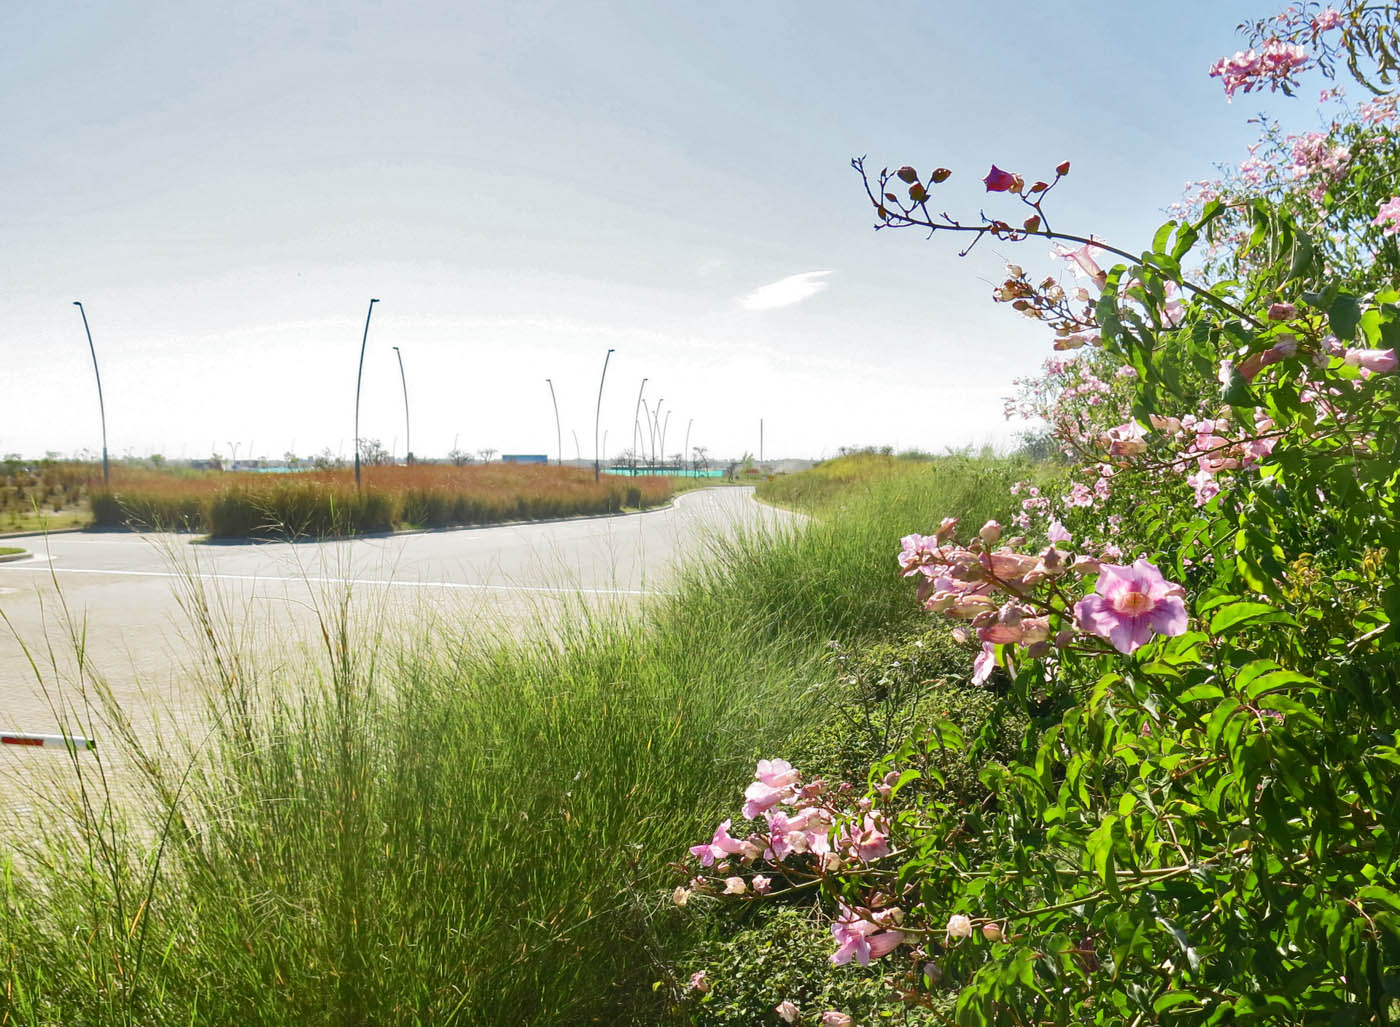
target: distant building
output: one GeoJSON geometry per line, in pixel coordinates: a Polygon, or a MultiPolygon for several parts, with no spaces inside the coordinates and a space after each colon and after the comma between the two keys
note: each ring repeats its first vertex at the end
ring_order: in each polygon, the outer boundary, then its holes
{"type": "Polygon", "coordinates": [[[501,458],[502,462],[522,464],[535,464],[548,463],[549,459],[547,455],[541,454],[503,454],[501,458]]]}

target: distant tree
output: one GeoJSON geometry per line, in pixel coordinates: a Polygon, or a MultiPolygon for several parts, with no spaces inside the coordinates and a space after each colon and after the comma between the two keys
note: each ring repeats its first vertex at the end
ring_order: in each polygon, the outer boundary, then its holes
{"type": "Polygon", "coordinates": [[[282,459],[285,466],[296,468],[301,465],[301,458],[294,452],[289,450],[285,452],[282,459]]]}
{"type": "Polygon", "coordinates": [[[692,448],[692,460],[695,468],[701,470],[708,469],[709,464],[706,447],[696,446],[692,448]]]}
{"type": "Polygon", "coordinates": [[[474,463],[476,458],[471,452],[455,447],[448,454],[449,461],[455,466],[460,467],[474,463]]]}
{"type": "Polygon", "coordinates": [[[489,463],[498,451],[496,449],[487,447],[489,448],[482,448],[477,451],[483,463],[489,463]]]}
{"type": "Polygon", "coordinates": [[[361,464],[375,466],[389,465],[393,462],[392,456],[379,439],[360,439],[360,454],[361,464]]]}
{"type": "Polygon", "coordinates": [[[163,454],[157,453],[153,453],[148,457],[148,461],[153,468],[160,469],[166,466],[167,461],[163,454]]]}
{"type": "Polygon", "coordinates": [[[344,466],[344,461],[327,447],[311,458],[312,467],[317,470],[324,470],[337,469],[344,466]]]}
{"type": "Polygon", "coordinates": [[[208,462],[211,469],[223,471],[225,465],[225,458],[215,450],[210,455],[208,462]]]}

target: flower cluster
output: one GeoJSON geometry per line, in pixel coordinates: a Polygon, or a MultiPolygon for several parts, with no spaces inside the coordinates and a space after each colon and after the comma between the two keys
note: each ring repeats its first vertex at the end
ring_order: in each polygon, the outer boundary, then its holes
{"type": "Polygon", "coordinates": [[[1380,206],[1376,217],[1372,223],[1382,228],[1383,234],[1388,236],[1400,233],[1400,196],[1395,196],[1380,206]]]}
{"type": "Polygon", "coordinates": [[[1153,634],[1178,635],[1185,631],[1184,590],[1164,579],[1154,566],[1140,559],[1131,566],[1115,566],[1087,553],[1076,556],[1058,546],[1073,539],[1058,521],[1051,523],[1049,544],[1033,555],[1015,551],[1027,541],[1019,536],[998,549],[990,548],[1001,538],[1002,526],[990,520],[967,545],[951,542],[957,521],[948,518],[933,537],[914,534],[904,537],[898,563],[905,577],[921,576],[917,594],[925,610],[968,622],[982,647],[974,666],[973,682],[983,683],[997,663],[997,647],[1011,645],[1023,648],[1028,657],[1039,658],[1074,644],[1077,631],[1104,639],[1120,652],[1130,655],[1153,634]],[[1098,575],[1097,595],[1073,603],[1060,582],[1066,576],[1098,575]],[[1055,631],[1052,618],[1064,625],[1055,631]]]}
{"type": "Polygon", "coordinates": [[[1304,47],[1272,39],[1258,51],[1252,48],[1219,60],[1210,69],[1209,76],[1222,78],[1227,98],[1232,96],[1241,89],[1246,93],[1266,85],[1273,91],[1291,85],[1297,71],[1306,65],[1309,59],[1304,47]]]}

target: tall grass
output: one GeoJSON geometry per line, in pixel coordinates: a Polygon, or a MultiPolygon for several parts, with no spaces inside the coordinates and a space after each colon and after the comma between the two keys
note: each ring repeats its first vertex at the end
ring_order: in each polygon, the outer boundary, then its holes
{"type": "Polygon", "coordinates": [[[673,495],[670,479],[657,476],[623,480],[606,477],[596,483],[590,470],[569,467],[498,464],[461,467],[421,464],[409,467],[364,467],[361,488],[356,489],[351,471],[333,470],[286,474],[183,472],[123,469],[115,474],[110,488],[95,482],[89,487],[95,525],[201,531],[218,538],[292,534],[317,537],[385,531],[403,527],[445,527],[617,512],[626,507],[639,509],[664,503],[673,495]]]}
{"type": "MultiPolygon", "coordinates": [[[[675,882],[667,865],[709,830],[759,756],[777,753],[810,714],[808,698],[828,639],[855,641],[911,617],[909,589],[895,574],[896,539],[953,511],[975,521],[1000,512],[1016,468],[1002,462],[935,462],[923,474],[885,479],[835,513],[794,532],[727,535],[677,577],[673,595],[632,614],[578,607],[525,639],[473,638],[428,617],[406,644],[379,639],[364,625],[383,622],[383,613],[342,592],[318,597],[322,649],[298,662],[260,660],[239,649],[231,618],[191,575],[183,597],[204,642],[211,735],[183,751],[155,752],[134,733],[122,742],[143,772],[141,803],[65,808],[73,819],[4,867],[0,879],[0,1023],[481,1024],[659,1023],[679,987],[663,960],[675,925],[666,896],[675,882]]],[[[73,754],[91,790],[95,769],[73,754]]]]}

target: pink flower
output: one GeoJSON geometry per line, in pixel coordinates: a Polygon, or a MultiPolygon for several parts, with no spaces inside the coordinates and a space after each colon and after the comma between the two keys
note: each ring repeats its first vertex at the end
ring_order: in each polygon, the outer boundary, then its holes
{"type": "Polygon", "coordinates": [[[1268,319],[1272,321],[1281,321],[1290,319],[1296,316],[1297,312],[1297,308],[1294,304],[1285,302],[1279,302],[1271,305],[1268,310],[1268,319]]]}
{"type": "Polygon", "coordinates": [[[794,784],[798,780],[800,775],[787,761],[779,759],[759,760],[755,774],[756,779],[771,788],[784,788],[794,784]]]}
{"type": "Polygon", "coordinates": [[[989,519],[979,531],[979,536],[983,541],[989,545],[996,542],[1000,537],[1002,533],[1002,528],[997,521],[989,519]]]}
{"type": "Polygon", "coordinates": [[[990,171],[983,181],[987,191],[1012,191],[1016,183],[1018,176],[1005,172],[993,164],[990,171]]]}
{"type": "Polygon", "coordinates": [[[1311,28],[1318,33],[1338,27],[1341,23],[1342,17],[1339,11],[1329,7],[1322,10],[1311,20],[1311,28]]]}
{"type": "Polygon", "coordinates": [[[747,887],[743,878],[738,876],[732,876],[725,879],[725,885],[724,894],[731,894],[740,895],[745,894],[747,887]]]}
{"type": "Polygon", "coordinates": [[[1072,535],[1058,519],[1052,521],[1048,529],[1047,536],[1049,542],[1072,541],[1072,535]]]}
{"type": "Polygon", "coordinates": [[[853,1021],[849,1015],[835,1010],[828,1010],[823,1013],[821,1019],[822,1027],[852,1027],[853,1021]]]}
{"type": "Polygon", "coordinates": [[[709,991],[710,986],[707,980],[707,971],[701,970],[695,973],[691,976],[689,984],[690,988],[702,994],[709,991]]]}
{"type": "Polygon", "coordinates": [[[1071,263],[1076,274],[1086,277],[1094,281],[1098,288],[1102,289],[1106,281],[1106,272],[1097,264],[1092,255],[1092,250],[1097,245],[1091,241],[1074,250],[1058,246],[1052,249],[1052,256],[1058,257],[1071,263]]]}
{"type": "Polygon", "coordinates": [[[992,642],[983,642],[981,652],[974,661],[972,683],[980,685],[986,682],[996,665],[995,648],[992,642]]]}
{"type": "Polygon", "coordinates": [[[887,835],[880,830],[873,818],[868,815],[864,819],[862,829],[850,841],[857,857],[864,863],[887,855],[890,851],[887,835]]]}
{"type": "Polygon", "coordinates": [[[953,914],[949,919],[946,926],[946,939],[950,941],[958,939],[970,938],[972,934],[972,924],[970,918],[963,914],[953,914]]]}
{"type": "Polygon", "coordinates": [[[791,794],[791,788],[772,788],[760,781],[754,781],[746,788],[745,795],[746,801],[742,809],[745,818],[754,819],[767,810],[789,798],[791,794]]]}
{"type": "Polygon", "coordinates": [[[707,867],[713,864],[716,859],[720,859],[727,855],[741,854],[744,850],[744,844],[728,834],[732,821],[727,819],[716,829],[711,844],[692,846],[689,851],[700,858],[702,865],[707,867]]]}
{"type": "Polygon", "coordinates": [[[1348,365],[1360,367],[1373,373],[1387,373],[1396,369],[1398,363],[1395,348],[1383,350],[1375,349],[1348,349],[1345,354],[1344,361],[1348,365]]]}
{"type": "Polygon", "coordinates": [[[1383,234],[1388,236],[1400,233],[1400,196],[1396,196],[1380,205],[1377,216],[1372,223],[1382,227],[1383,234]]]}
{"type": "Polygon", "coordinates": [[[753,890],[760,895],[769,893],[771,889],[771,878],[761,874],[753,876],[752,883],[753,890]]]}
{"type": "Polygon", "coordinates": [[[1209,76],[1222,78],[1227,97],[1232,98],[1236,90],[1241,88],[1247,93],[1265,84],[1276,90],[1290,81],[1294,72],[1308,62],[1306,51],[1300,46],[1275,39],[1268,42],[1259,53],[1252,49],[1218,60],[1210,69],[1209,76]]]}
{"type": "Polygon", "coordinates": [[[834,964],[840,965],[850,962],[853,958],[862,966],[869,964],[871,960],[885,956],[903,942],[903,933],[892,930],[883,930],[869,917],[869,910],[855,910],[839,902],[840,917],[832,924],[831,932],[839,947],[829,960],[834,964]]]}
{"type": "Polygon", "coordinates": [[[775,1011],[781,1020],[789,1024],[794,1024],[798,1022],[800,1012],[797,1006],[789,1000],[784,1000],[775,1007],[775,1011]]]}
{"type": "Polygon", "coordinates": [[[1184,634],[1187,628],[1187,614],[1184,601],[1184,590],[1180,585],[1166,581],[1155,566],[1140,558],[1131,565],[1102,564],[1095,592],[1075,604],[1075,619],[1082,629],[1107,640],[1121,653],[1130,654],[1149,640],[1156,633],[1172,636],[1184,634]]]}

